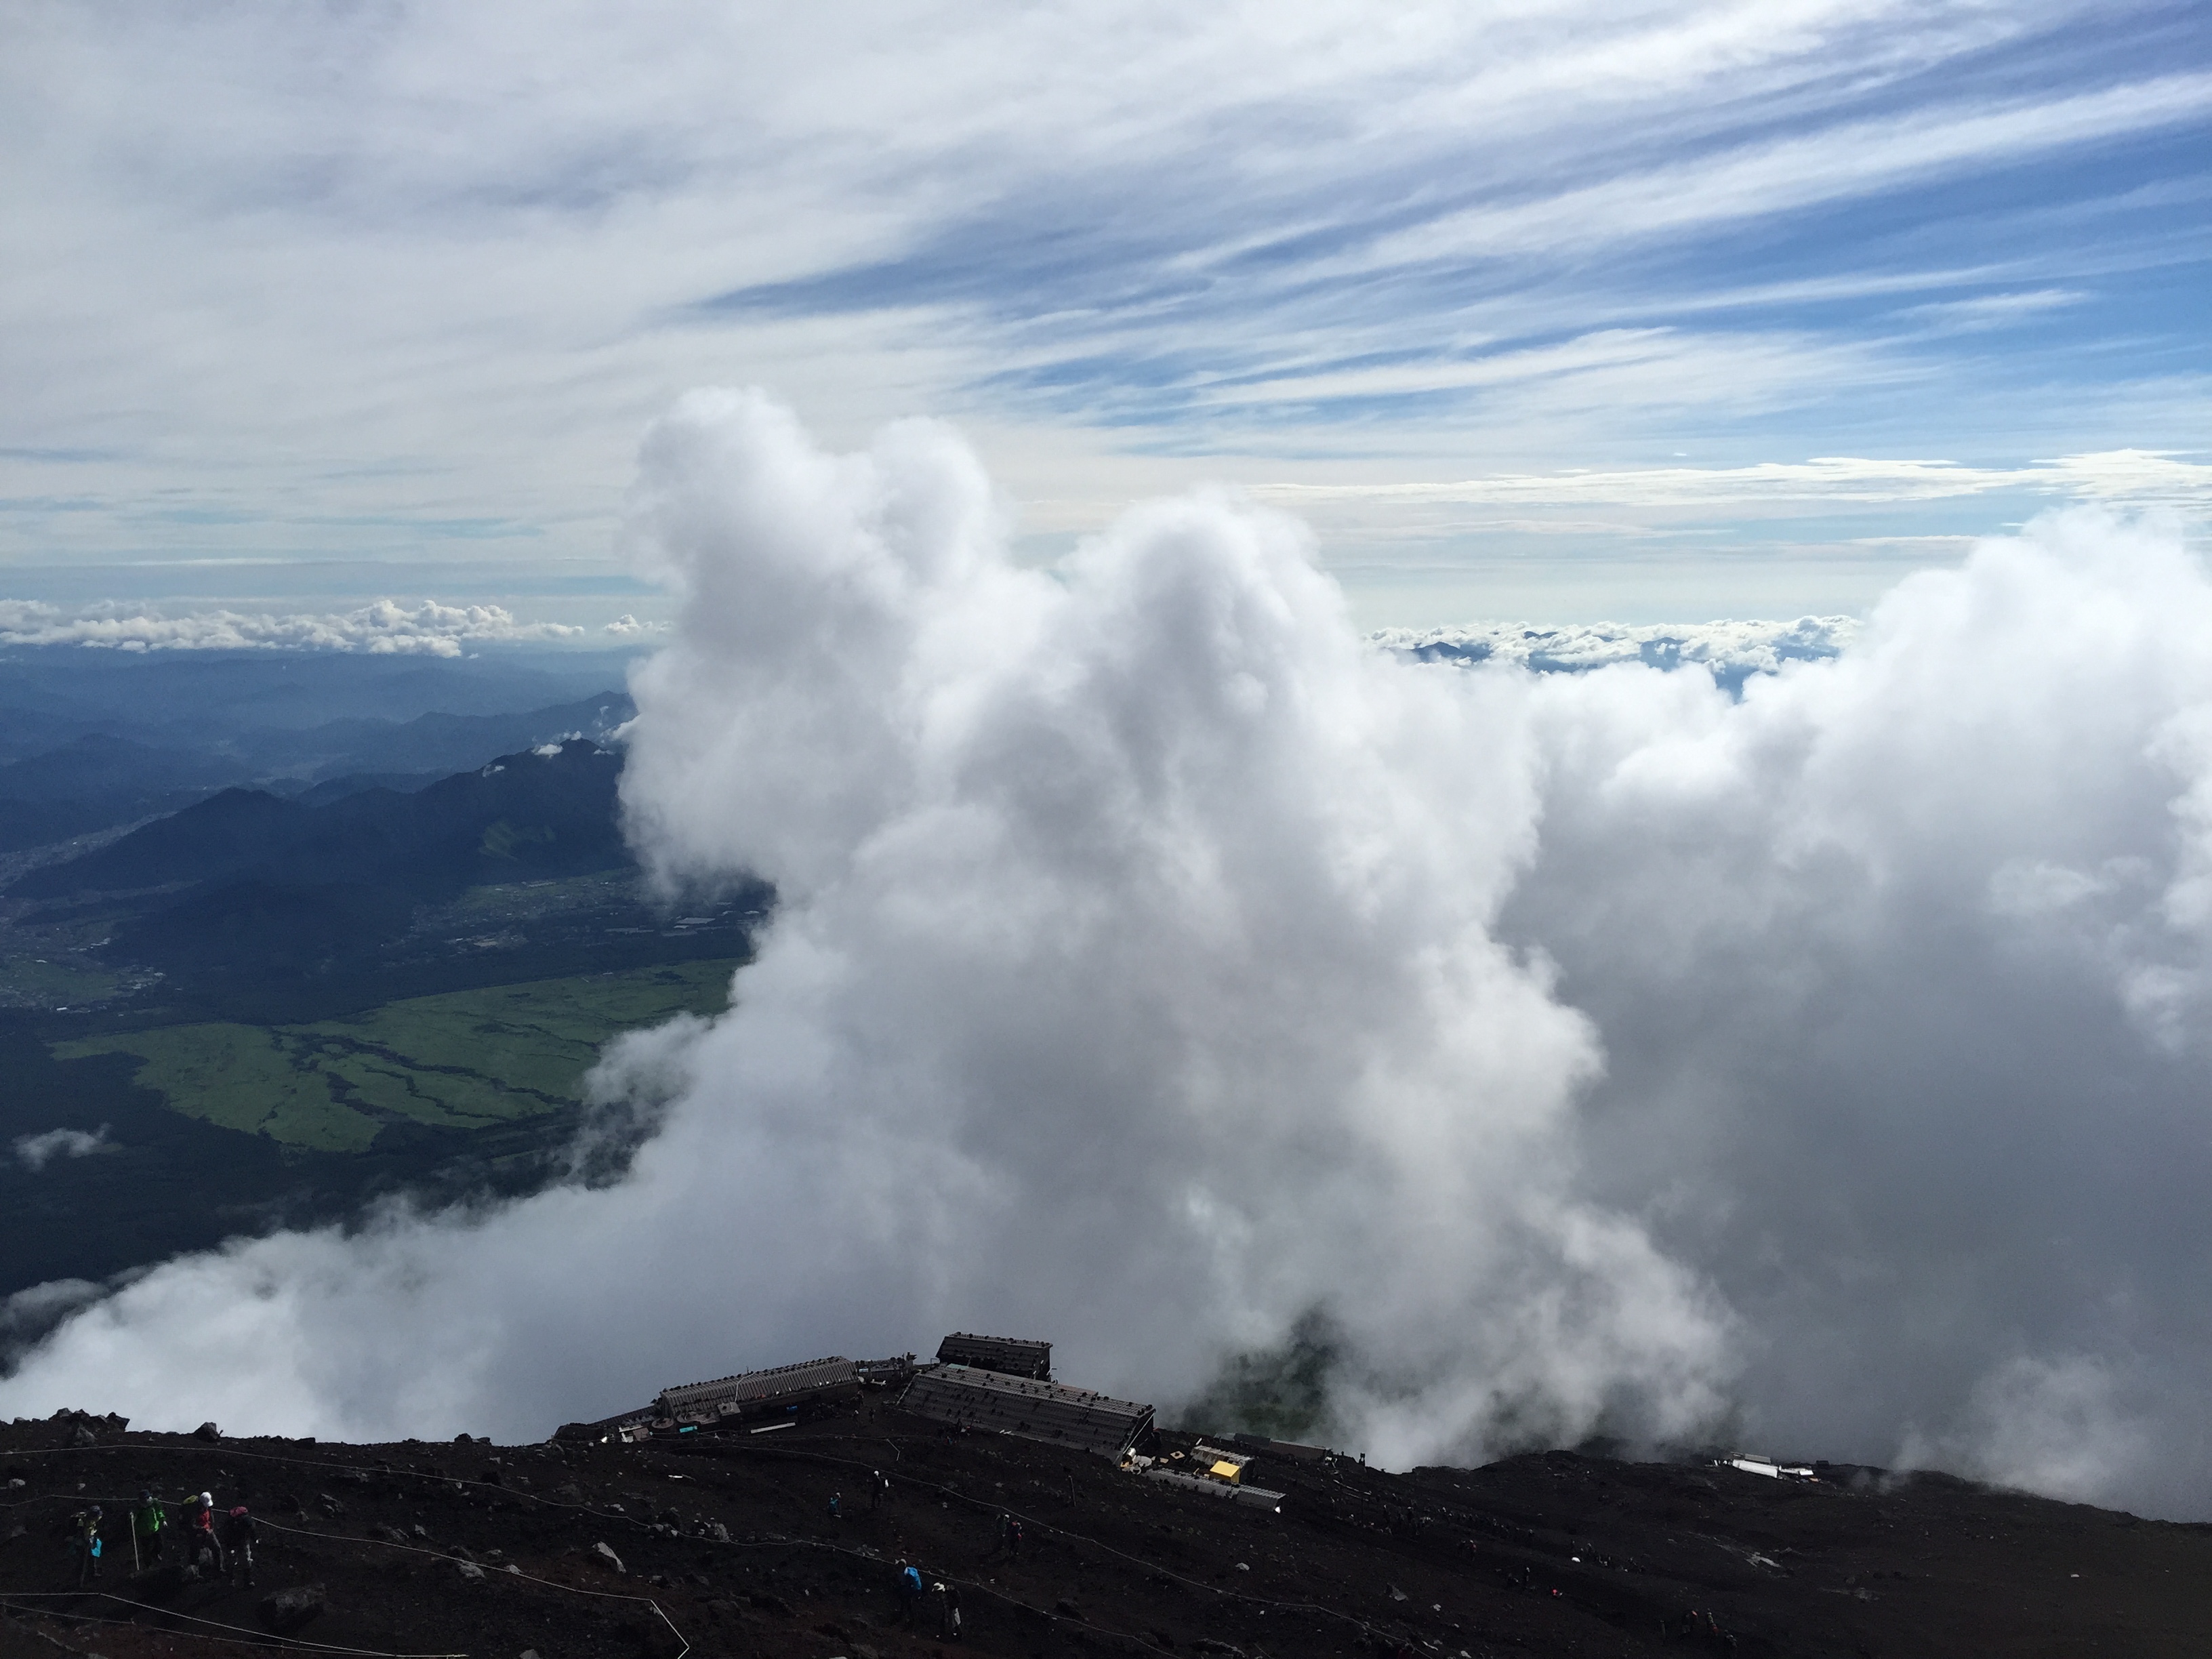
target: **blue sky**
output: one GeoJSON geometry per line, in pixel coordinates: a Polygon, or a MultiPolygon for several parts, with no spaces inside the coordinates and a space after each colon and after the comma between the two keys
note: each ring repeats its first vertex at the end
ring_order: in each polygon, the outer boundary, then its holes
{"type": "Polygon", "coordinates": [[[1900,574],[2066,499],[2176,514],[2200,531],[2211,510],[2212,36],[2192,6],[1830,3],[1396,5],[927,4],[817,6],[24,7],[0,71],[0,599],[320,609],[382,596],[488,603],[588,628],[655,606],[622,563],[619,502],[643,423],[692,384],[763,383],[840,446],[905,414],[943,416],[967,431],[1019,508],[1024,554],[1047,560],[1134,497],[1218,479],[1305,515],[1366,623],[1415,626],[1490,617],[1635,621],[1859,610],[1900,574]]]}

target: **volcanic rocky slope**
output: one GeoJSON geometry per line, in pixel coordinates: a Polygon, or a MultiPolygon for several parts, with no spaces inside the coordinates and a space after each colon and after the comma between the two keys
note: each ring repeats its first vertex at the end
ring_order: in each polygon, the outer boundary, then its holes
{"type": "Polygon", "coordinates": [[[957,1435],[883,1405],[769,1434],[686,1437],[678,1442],[494,1446],[481,1441],[356,1446],[126,1433],[112,1420],[65,1418],[0,1429],[8,1485],[0,1521],[0,1654],[211,1656],[283,1640],[360,1653],[633,1659],[749,1653],[803,1659],[1085,1659],[1147,1652],[1212,1659],[1451,1659],[1513,1655],[2173,1655],[2212,1654],[2212,1532],[1985,1489],[1954,1480],[1825,1467],[1817,1483],[1791,1483],[1705,1465],[1633,1463],[1559,1452],[1402,1474],[1262,1453],[1245,1477],[1285,1493],[1279,1513],[1146,1481],[1100,1459],[994,1434],[957,1435]],[[169,1495],[204,1489],[262,1517],[257,1585],[250,1589],[131,1574],[127,1536],[117,1528],[99,1595],[73,1593],[67,1517],[95,1500],[113,1517],[145,1486],[169,1495]],[[893,1584],[901,1559],[960,1592],[964,1634],[943,1641],[933,1595],[903,1625],[893,1584]],[[1018,1554],[1000,1544],[1002,1513],[1024,1522],[1018,1554]],[[873,1469],[891,1481],[879,1509],[867,1498],[873,1469]]]}

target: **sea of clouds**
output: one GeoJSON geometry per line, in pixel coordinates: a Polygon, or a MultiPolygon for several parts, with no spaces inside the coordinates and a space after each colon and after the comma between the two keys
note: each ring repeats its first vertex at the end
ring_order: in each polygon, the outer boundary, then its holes
{"type": "MultiPolygon", "coordinates": [[[[340,613],[285,613],[210,609],[173,613],[150,605],[109,603],[68,610],[40,601],[0,599],[0,646],[69,646],[131,653],[214,650],[329,651],[453,658],[474,643],[571,641],[585,635],[580,626],[520,620],[499,605],[447,605],[428,599],[412,605],[386,599],[340,613]]],[[[626,615],[603,631],[626,637],[647,630],[626,615]]]]}
{"type": "Polygon", "coordinates": [[[1001,500],[958,437],[928,422],[889,428],[865,453],[829,454],[759,394],[690,396],[647,438],[629,519],[637,558],[681,596],[676,628],[637,671],[624,802],[640,853],[676,893],[767,876],[783,900],[729,1012],[623,1039],[596,1079],[608,1108],[652,1127],[626,1177],[489,1208],[249,1241],[163,1266],[70,1316],[0,1385],[0,1413],[85,1407],[329,1436],[541,1433],[694,1377],[812,1356],[926,1347],[952,1328],[1050,1336],[1062,1375],[1170,1405],[1318,1310],[1343,1336],[1331,1437],[1395,1465],[1610,1432],[1656,1443],[1717,1437],[1787,1455],[1923,1463],[2166,1514],[2205,1514],[2212,1142],[2212,581],[2172,529],[2089,512],[2057,515],[1899,585],[1856,634],[1824,621],[1769,633],[1759,672],[1662,672],[1635,638],[1583,673],[1532,673],[1514,653],[1362,639],[1298,522],[1225,495],[1142,504],[1049,574],[1013,562],[1001,500]]]}

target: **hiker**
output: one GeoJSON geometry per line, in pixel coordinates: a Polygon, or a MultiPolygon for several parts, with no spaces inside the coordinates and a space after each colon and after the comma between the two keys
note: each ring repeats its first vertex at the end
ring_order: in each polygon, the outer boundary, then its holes
{"type": "Polygon", "coordinates": [[[918,1569],[901,1560],[897,1565],[896,1589],[899,1607],[899,1620],[902,1626],[911,1627],[914,1621],[916,1606],[922,1594],[922,1581],[918,1569]]]}
{"type": "Polygon", "coordinates": [[[132,1534],[138,1553],[138,1564],[142,1568],[159,1565],[163,1556],[167,1516],[163,1507],[150,1491],[144,1491],[131,1516],[132,1534]]]}
{"type": "Polygon", "coordinates": [[[101,1576],[102,1540],[100,1535],[103,1511],[96,1504],[86,1510],[78,1512],[71,1520],[71,1547],[78,1560],[76,1583],[81,1586],[101,1576]]]}
{"type": "Polygon", "coordinates": [[[869,1493],[869,1508],[872,1514],[879,1510],[887,1483],[880,1470],[871,1470],[869,1493]]]}
{"type": "Polygon", "coordinates": [[[939,1623],[939,1641],[946,1642],[958,1639],[960,1626],[959,1597],[957,1589],[942,1581],[933,1585],[933,1592],[938,1599],[939,1623]]]}
{"type": "Polygon", "coordinates": [[[256,1523],[245,1505],[240,1504],[232,1508],[223,1523],[220,1541],[227,1557],[226,1568],[231,1581],[242,1587],[252,1587],[254,1583],[252,1546],[256,1537],[256,1523]]]}
{"type": "Polygon", "coordinates": [[[828,1504],[829,1517],[834,1522],[841,1517],[842,1494],[834,1492],[830,1498],[828,1504]]]}
{"type": "Polygon", "coordinates": [[[1023,1536],[1023,1524],[1019,1518],[1009,1516],[1007,1528],[1007,1556],[1010,1560],[1018,1559],[1023,1536]]]}
{"type": "Polygon", "coordinates": [[[194,1568],[220,1570],[222,1558],[220,1546],[216,1537],[212,1493],[204,1492],[192,1499],[188,1509],[185,1523],[185,1563],[194,1568]]]}

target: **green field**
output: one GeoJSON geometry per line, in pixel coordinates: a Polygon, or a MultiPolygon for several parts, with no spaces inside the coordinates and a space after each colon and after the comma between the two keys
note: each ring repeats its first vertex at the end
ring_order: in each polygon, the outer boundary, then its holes
{"type": "Polygon", "coordinates": [[[721,959],[398,1000],[347,1018],[276,1027],[216,1024],[160,1028],[59,1043],[53,1051],[63,1060],[121,1052],[143,1060],[134,1080],[161,1093],[172,1110],[301,1148],[339,1152],[365,1149],[386,1123],[404,1120],[441,1127],[471,1128],[533,1115],[578,1104],[581,1077],[609,1037],[685,1012],[712,1013],[724,1009],[735,962],[721,959]]]}

